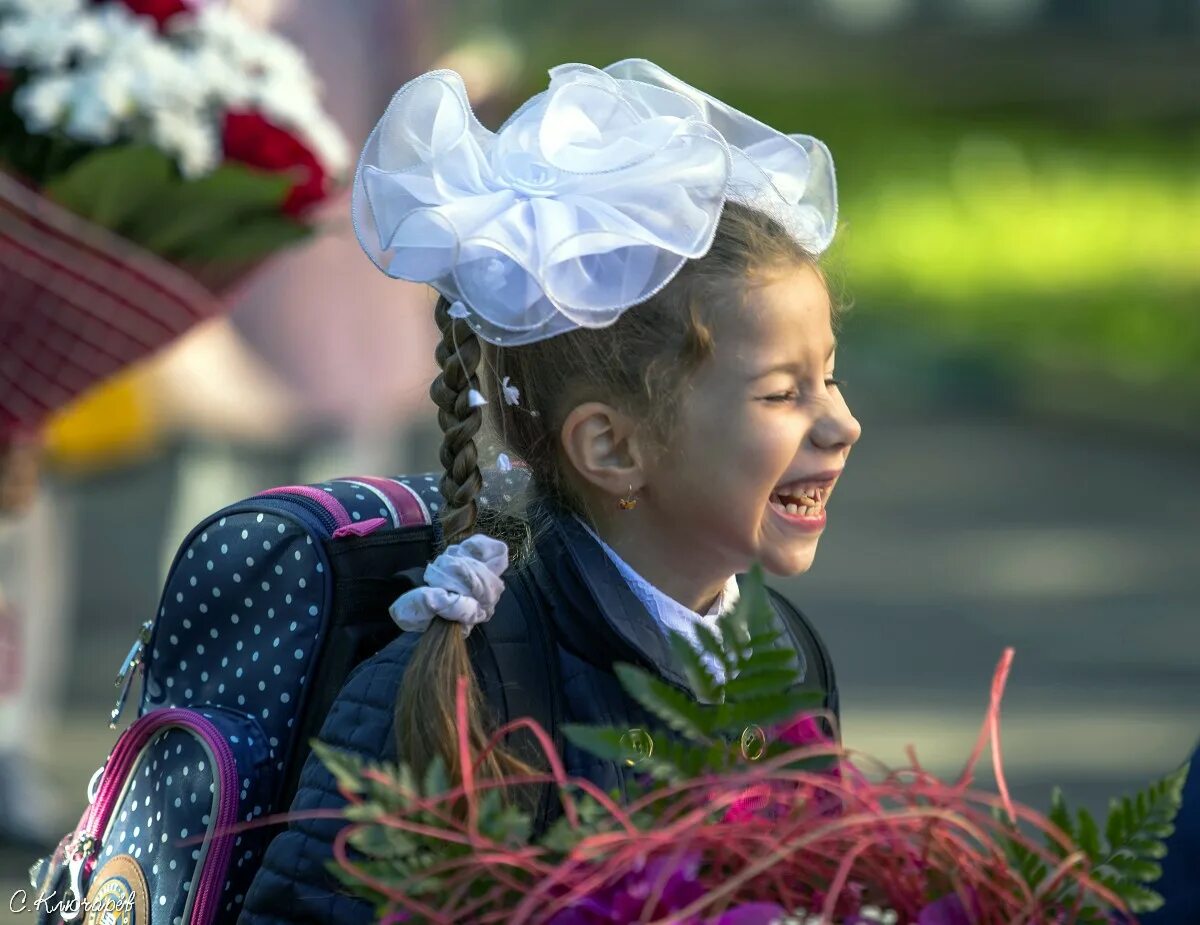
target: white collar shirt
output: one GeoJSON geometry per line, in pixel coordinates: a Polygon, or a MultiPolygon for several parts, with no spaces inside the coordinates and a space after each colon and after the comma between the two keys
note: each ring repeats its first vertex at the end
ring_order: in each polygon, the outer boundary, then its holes
{"type": "Polygon", "coordinates": [[[738,602],[740,593],[735,574],[729,578],[717,599],[707,613],[702,615],[674,600],[640,575],[627,563],[581,518],[575,515],[578,521],[603,548],[635,595],[646,608],[665,634],[672,630],[682,634],[701,655],[702,660],[720,684],[724,681],[724,668],[716,658],[703,652],[696,630],[697,624],[704,623],[713,628],[719,616],[733,610],[738,602]]]}

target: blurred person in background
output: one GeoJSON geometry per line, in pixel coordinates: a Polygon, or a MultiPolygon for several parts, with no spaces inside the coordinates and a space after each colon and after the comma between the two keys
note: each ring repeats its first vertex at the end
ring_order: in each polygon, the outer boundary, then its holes
{"type": "Polygon", "coordinates": [[[63,583],[67,569],[52,566],[60,548],[57,535],[60,527],[54,490],[39,484],[40,446],[33,438],[0,434],[0,848],[41,848],[58,840],[56,807],[41,781],[40,766],[48,761],[49,729],[57,711],[57,672],[63,645],[63,583]]]}
{"type": "MultiPolygon", "coordinates": [[[[397,430],[416,420],[427,420],[428,384],[436,372],[432,351],[438,334],[429,320],[433,300],[420,285],[396,285],[360,259],[347,199],[340,199],[325,209],[322,235],[310,245],[282,257],[257,278],[241,298],[231,320],[237,333],[295,396],[307,427],[334,432],[345,445],[337,462],[348,471],[388,474],[403,466],[436,464],[436,456],[418,460],[398,447],[397,430]]],[[[429,67],[451,67],[463,74],[482,119],[502,112],[514,84],[519,63],[517,48],[498,32],[485,30],[447,50],[443,43],[449,9],[405,0],[360,0],[348,16],[342,4],[289,2],[285,0],[242,0],[247,11],[257,7],[272,26],[304,49],[322,80],[326,104],[353,145],[361,145],[395,88],[429,67]]],[[[310,467],[309,480],[319,480],[343,473],[310,467]]]]}

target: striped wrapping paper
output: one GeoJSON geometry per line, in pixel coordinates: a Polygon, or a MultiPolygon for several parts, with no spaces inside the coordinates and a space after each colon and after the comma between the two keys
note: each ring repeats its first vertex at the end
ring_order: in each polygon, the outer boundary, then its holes
{"type": "Polygon", "coordinates": [[[221,311],[226,302],[188,273],[59,206],[0,171],[0,438],[38,428],[51,413],[120,369],[151,354],[199,322],[221,311]]]}

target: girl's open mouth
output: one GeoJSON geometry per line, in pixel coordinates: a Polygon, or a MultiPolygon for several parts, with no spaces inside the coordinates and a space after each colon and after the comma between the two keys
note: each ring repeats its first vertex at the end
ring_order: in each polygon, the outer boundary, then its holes
{"type": "Polygon", "coordinates": [[[813,487],[798,489],[788,489],[786,493],[780,492],[773,493],[770,499],[771,505],[782,514],[807,518],[812,518],[823,514],[825,504],[829,491],[828,487],[813,487]]]}
{"type": "Polygon", "coordinates": [[[826,523],[825,504],[833,485],[823,485],[788,487],[772,493],[769,504],[781,517],[792,525],[810,528],[820,528],[826,523]]]}

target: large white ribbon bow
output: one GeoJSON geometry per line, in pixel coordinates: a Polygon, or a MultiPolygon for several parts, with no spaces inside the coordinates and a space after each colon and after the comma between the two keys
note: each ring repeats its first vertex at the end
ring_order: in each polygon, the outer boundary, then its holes
{"type": "Polygon", "coordinates": [[[450,70],[431,71],[402,86],[363,147],[354,182],[352,208],[356,235],[365,252],[389,276],[430,284],[464,309],[469,324],[484,340],[509,346],[537,341],[580,327],[603,327],[665,286],[688,260],[708,252],[727,198],[769,212],[805,245],[819,254],[832,240],[837,210],[835,175],[827,147],[809,135],[785,135],[681,81],[651,62],[631,58],[602,70],[578,62],[552,68],[549,88],[531,98],[494,133],[481,125],[472,112],[462,77],[450,70]]]}
{"type": "Polygon", "coordinates": [[[500,577],[509,565],[507,544],[484,534],[474,534],[461,543],[451,545],[425,568],[424,577],[428,585],[410,590],[395,600],[389,608],[389,613],[400,628],[406,631],[423,632],[435,617],[462,624],[463,635],[468,636],[473,626],[490,619],[505,586],[500,577]]]}

